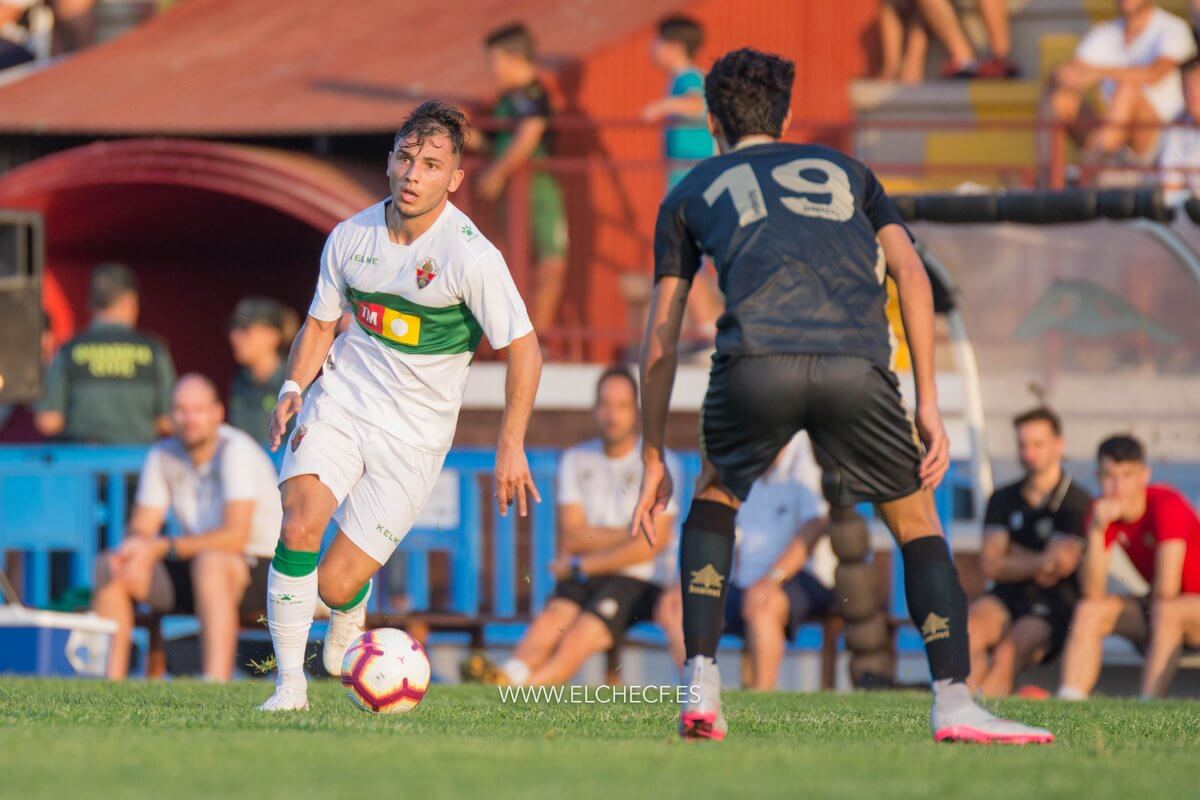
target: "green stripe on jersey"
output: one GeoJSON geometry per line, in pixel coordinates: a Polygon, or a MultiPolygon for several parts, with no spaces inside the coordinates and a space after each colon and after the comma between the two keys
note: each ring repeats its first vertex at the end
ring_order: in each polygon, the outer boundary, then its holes
{"type": "Polygon", "coordinates": [[[379,292],[363,292],[348,287],[347,295],[353,306],[357,323],[366,333],[391,348],[405,353],[449,355],[475,351],[482,336],[482,328],[464,303],[438,308],[420,305],[398,295],[379,292]]]}

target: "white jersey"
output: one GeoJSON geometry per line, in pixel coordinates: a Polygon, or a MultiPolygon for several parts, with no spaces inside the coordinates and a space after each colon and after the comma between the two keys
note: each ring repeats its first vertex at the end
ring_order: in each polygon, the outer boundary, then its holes
{"type": "Polygon", "coordinates": [[[250,537],[244,551],[248,556],[272,557],[280,532],[282,513],[275,466],[262,446],[248,434],[229,425],[220,425],[215,456],[205,464],[195,465],[183,445],[174,437],[162,440],[150,448],[140,475],[136,499],[137,504],[154,508],[172,510],[186,535],[202,533],[218,528],[223,522],[225,506],[229,501],[254,500],[250,537]]]}
{"type": "MultiPolygon", "coordinates": [[[[557,505],[582,504],[588,526],[626,529],[630,526],[639,495],[643,469],[640,445],[631,449],[628,454],[614,459],[606,455],[601,440],[591,440],[565,450],[559,464],[557,505]]],[[[616,573],[660,584],[669,583],[672,576],[677,577],[678,569],[670,566],[677,564],[676,530],[673,523],[671,539],[658,557],[623,568],[616,573]]],[[[669,502],[666,513],[677,519],[678,513],[677,494],[682,481],[680,465],[673,453],[666,452],[665,463],[677,490],[669,502]]]]}
{"type": "MultiPolygon", "coordinates": [[[[1124,18],[1119,18],[1098,24],[1087,33],[1077,49],[1076,58],[1092,66],[1123,68],[1148,66],[1164,57],[1180,65],[1196,55],[1196,41],[1186,21],[1160,8],[1155,8],[1147,25],[1133,41],[1126,41],[1124,18]]],[[[1156,82],[1143,87],[1144,94],[1162,122],[1171,122],[1185,109],[1181,75],[1179,69],[1172,69],[1156,82]]],[[[1106,101],[1110,104],[1116,87],[1114,81],[1106,80],[1100,85],[1106,101]]]]}
{"type": "MultiPolygon", "coordinates": [[[[827,513],[827,504],[821,494],[821,472],[815,461],[807,434],[801,432],[791,440],[774,466],[753,484],[749,495],[737,512],[735,555],[732,583],[741,588],[746,588],[768,574],[787,547],[808,521],[827,513]]],[[[835,561],[827,539],[823,538],[816,545],[805,568],[826,586],[832,586],[835,561]]]]}
{"type": "Polygon", "coordinates": [[[493,348],[501,349],[533,330],[531,322],[501,253],[458,208],[449,202],[433,225],[409,245],[398,245],[389,239],[385,214],[387,199],[340,223],[328,237],[322,256],[320,274],[309,316],[330,322],[351,311],[355,319],[347,331],[335,340],[319,381],[322,390],[351,415],[429,453],[442,453],[451,448],[470,362],[481,336],[486,335],[493,348]]]}

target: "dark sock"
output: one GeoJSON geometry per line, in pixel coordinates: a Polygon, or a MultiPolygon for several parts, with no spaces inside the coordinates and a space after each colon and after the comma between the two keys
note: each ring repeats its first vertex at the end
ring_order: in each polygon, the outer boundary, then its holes
{"type": "Polygon", "coordinates": [[[694,500],[682,531],[680,555],[684,637],[687,659],[697,655],[715,658],[724,623],[724,602],[733,554],[736,510],[716,501],[694,500]]]}
{"type": "Polygon", "coordinates": [[[929,536],[914,540],[903,546],[905,592],[910,616],[924,642],[933,681],[949,679],[955,682],[966,681],[970,668],[967,625],[968,613],[967,599],[945,540],[939,536],[929,536]]]}

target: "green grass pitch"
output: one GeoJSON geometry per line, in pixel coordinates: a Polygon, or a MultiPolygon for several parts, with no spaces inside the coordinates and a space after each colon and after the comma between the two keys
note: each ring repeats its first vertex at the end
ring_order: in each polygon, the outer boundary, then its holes
{"type": "Polygon", "coordinates": [[[592,798],[871,798],[996,798],[1175,799],[1200,798],[1200,705],[1182,700],[1150,704],[1107,699],[1084,704],[1004,702],[998,710],[1057,732],[1056,745],[1024,748],[934,745],[926,727],[927,698],[917,694],[725,694],[731,735],[725,743],[679,742],[673,735],[675,708],[666,704],[501,705],[496,688],[433,686],[421,706],[409,715],[372,716],[353,707],[335,682],[310,684],[310,712],[264,715],[252,710],[271,690],[265,680],[218,686],[189,681],[113,684],[0,678],[0,798],[68,797],[227,798],[555,798],[561,800],[592,798]]]}

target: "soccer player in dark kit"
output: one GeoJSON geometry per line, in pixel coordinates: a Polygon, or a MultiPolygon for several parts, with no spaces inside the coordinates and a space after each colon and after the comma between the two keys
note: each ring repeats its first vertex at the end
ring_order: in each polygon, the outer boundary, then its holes
{"type": "Polygon", "coordinates": [[[934,315],[930,283],[899,214],[868,167],[828,147],[779,142],[789,123],[794,64],[779,57],[744,48],[718,58],[705,80],[708,121],[722,154],[699,163],[661,202],[655,238],[656,283],[642,353],[644,477],[630,533],[654,536],[653,517],[664,509],[673,488],[663,462],[664,430],[675,372],[677,342],[691,281],[706,254],[714,261],[728,308],[718,323],[717,347],[701,418],[700,445],[705,465],[682,534],[680,557],[686,661],[679,726],[682,737],[720,739],[726,734],[716,656],[734,542],[735,513],[751,487],[797,430],[807,430],[823,468],[828,499],[838,507],[871,500],[902,548],[907,605],[926,648],[933,681],[932,728],[936,741],[1050,743],[1050,732],[997,718],[974,702],[966,684],[969,671],[967,602],[936,514],[933,493],[948,467],[948,442],[937,405],[934,377],[934,315]],[[884,311],[886,274],[897,283],[917,390],[916,428],[905,414],[897,379],[890,369],[891,343],[884,311]]]}

